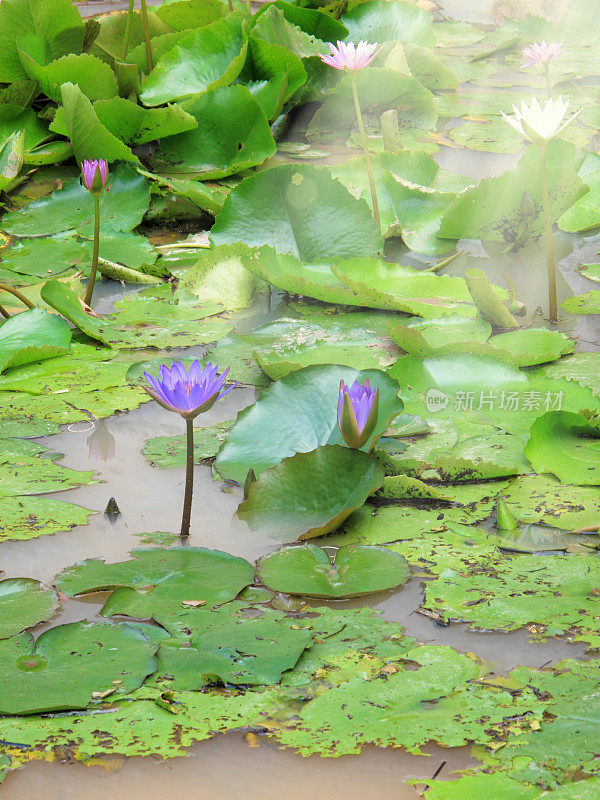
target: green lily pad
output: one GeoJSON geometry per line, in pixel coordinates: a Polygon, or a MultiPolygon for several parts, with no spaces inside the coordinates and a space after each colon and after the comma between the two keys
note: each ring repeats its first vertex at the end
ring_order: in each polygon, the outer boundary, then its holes
{"type": "Polygon", "coordinates": [[[13,578],[0,581],[0,639],[13,636],[24,630],[52,617],[59,606],[59,602],[55,590],[43,588],[39,581],[29,578],[13,578]]]}
{"type": "Polygon", "coordinates": [[[580,414],[564,411],[553,411],[540,416],[532,425],[529,439],[525,452],[536,472],[554,474],[564,483],[580,485],[600,485],[600,466],[598,462],[600,451],[600,438],[598,429],[591,426],[587,419],[580,414]]]}
{"type": "Polygon", "coordinates": [[[269,685],[279,683],[284,672],[293,668],[304,650],[313,643],[310,631],[293,625],[291,620],[281,619],[281,615],[269,609],[264,609],[259,617],[249,618],[236,613],[227,604],[211,612],[200,613],[197,621],[198,626],[188,638],[174,638],[163,642],[159,651],[156,682],[163,689],[198,690],[211,683],[220,682],[228,684],[269,685]]]}
{"type": "Polygon", "coordinates": [[[368,208],[365,203],[354,198],[324,170],[308,165],[283,165],[264,170],[245,179],[231,191],[210,232],[210,238],[213,245],[243,242],[251,246],[270,245],[278,252],[291,254],[307,262],[333,258],[350,258],[356,256],[373,256],[382,246],[382,241],[368,208]]]}
{"type": "MultiPolygon", "coordinates": [[[[151,464],[161,469],[185,466],[187,449],[186,440],[186,434],[178,436],[159,436],[147,440],[142,452],[151,464]]],[[[213,425],[199,427],[194,429],[194,459],[196,463],[216,456],[221,445],[226,439],[234,420],[227,420],[213,425]]]]}
{"type": "Polygon", "coordinates": [[[550,475],[527,475],[515,479],[509,486],[504,496],[512,512],[521,522],[545,524],[568,530],[575,530],[591,526],[600,528],[600,488],[593,486],[579,486],[565,485],[550,475]]]}
{"type": "Polygon", "coordinates": [[[75,505],[50,498],[30,496],[18,496],[14,497],[0,497],[0,541],[11,540],[23,540],[68,530],[75,525],[84,525],[92,511],[75,505]]]}
{"type": "Polygon", "coordinates": [[[247,561],[219,551],[213,551],[202,548],[189,547],[173,550],[153,548],[132,550],[132,560],[107,565],[99,559],[88,559],[62,572],[55,581],[56,587],[69,596],[114,589],[101,611],[104,616],[119,614],[146,619],[152,617],[158,621],[167,620],[166,626],[169,630],[178,618],[195,605],[211,607],[231,600],[254,579],[254,570],[247,561]]]}
{"type": "Polygon", "coordinates": [[[363,449],[371,448],[374,441],[381,436],[392,418],[403,410],[397,398],[397,384],[383,373],[373,370],[358,371],[350,368],[327,365],[318,365],[294,371],[265,390],[254,405],[240,413],[217,457],[216,468],[222,476],[243,484],[250,469],[257,475],[297,452],[305,453],[322,445],[338,445],[343,441],[337,425],[337,407],[340,379],[349,385],[355,380],[361,383],[368,379],[372,386],[379,388],[379,418],[373,434],[363,449]]]}
{"type": "Polygon", "coordinates": [[[255,279],[244,266],[242,257],[248,250],[243,246],[226,246],[214,248],[201,255],[192,267],[186,270],[179,283],[175,297],[181,297],[184,303],[189,295],[198,303],[214,303],[228,310],[246,308],[251,302],[257,283],[255,279]]]}
{"type": "Polygon", "coordinates": [[[308,453],[298,453],[282,460],[279,464],[264,471],[249,485],[247,499],[238,507],[238,517],[246,521],[251,529],[282,542],[289,542],[299,538],[311,538],[335,530],[351,513],[362,505],[370,494],[383,484],[383,470],[377,461],[366,453],[337,445],[320,447],[308,453]]]}
{"type": "Polygon", "coordinates": [[[238,84],[231,86],[224,86],[202,93],[185,104],[185,110],[197,123],[193,130],[165,139],[153,157],[157,171],[168,171],[175,174],[184,173],[207,179],[216,179],[237,173],[260,164],[275,153],[276,147],[267,119],[257,101],[245,86],[238,84]],[[224,128],[220,122],[227,118],[227,124],[224,128]]]}
{"type": "Polygon", "coordinates": [[[35,643],[32,634],[23,634],[0,641],[0,660],[4,677],[0,691],[0,709],[3,714],[24,714],[85,708],[96,695],[128,693],[140,686],[144,679],[156,669],[155,652],[157,648],[142,632],[126,624],[75,622],[50,629],[41,635],[35,643]]]}
{"type": "Polygon", "coordinates": [[[307,544],[300,547],[285,547],[260,559],[257,564],[257,575],[264,584],[275,591],[295,594],[338,599],[370,594],[404,585],[410,576],[408,564],[402,556],[380,547],[344,547],[337,550],[333,562],[323,549],[315,545],[307,544]]]}
{"type": "MultiPolygon", "coordinates": [[[[530,147],[519,163],[519,169],[505,172],[498,176],[484,179],[477,185],[462,192],[444,214],[438,236],[455,239],[462,238],[473,238],[504,243],[514,245],[541,234],[543,229],[542,202],[540,184],[540,167],[536,147],[530,147]]],[[[547,150],[548,174],[552,220],[556,220],[587,191],[586,184],[577,175],[573,165],[574,147],[562,141],[553,141],[547,150]]]]}
{"type": "MultiPolygon", "coordinates": [[[[30,203],[22,209],[6,213],[2,218],[2,230],[16,236],[45,236],[77,228],[83,235],[91,237],[93,230],[93,202],[88,191],[82,185],[78,177],[66,182],[62,188],[45,197],[30,203]]],[[[103,231],[130,231],[140,223],[148,208],[150,196],[150,183],[128,165],[119,165],[109,174],[108,191],[101,194],[100,203],[103,231]]]]}
{"type": "Polygon", "coordinates": [[[24,3],[20,0],[9,0],[2,8],[0,15],[0,81],[10,83],[26,77],[18,53],[18,41],[25,34],[38,34],[45,46],[49,46],[53,59],[62,56],[61,47],[71,47],[74,51],[83,44],[85,29],[78,10],[69,0],[51,0],[47,3],[40,2],[24,3]]]}
{"type": "MultiPolygon", "coordinates": [[[[372,259],[353,258],[333,265],[331,269],[341,282],[359,298],[363,299],[363,304],[427,317],[458,316],[475,317],[476,311],[465,281],[461,278],[447,275],[441,275],[372,259]]],[[[502,299],[506,295],[502,290],[497,290],[502,299]]]]}
{"type": "MultiPolygon", "coordinates": [[[[14,277],[19,281],[21,275],[45,279],[61,273],[70,268],[75,268],[89,274],[93,245],[91,240],[75,235],[73,231],[49,237],[22,239],[17,240],[8,247],[0,249],[1,264],[3,269],[12,270],[19,275],[14,277]]],[[[139,269],[144,265],[151,265],[156,261],[157,253],[146,237],[127,233],[107,233],[101,236],[99,253],[100,257],[109,261],[122,263],[133,269],[139,269]]]]}
{"type": "Polygon", "coordinates": [[[8,368],[51,358],[68,352],[71,339],[71,331],[68,325],[63,319],[36,308],[27,311],[14,316],[4,322],[0,327],[0,373],[8,368]]]}
{"type": "Polygon", "coordinates": [[[412,42],[426,46],[432,46],[435,39],[432,30],[432,17],[428,12],[408,2],[384,2],[378,0],[371,2],[359,4],[354,6],[342,16],[341,20],[349,31],[349,38],[356,43],[363,39],[372,42],[398,41],[407,42],[412,42]]]}
{"type": "MultiPolygon", "coordinates": [[[[396,108],[401,116],[403,129],[434,129],[437,117],[433,95],[417,78],[402,75],[392,69],[371,67],[356,73],[357,87],[363,115],[378,117],[382,109],[396,108]]],[[[353,103],[352,78],[345,74],[316,112],[307,129],[307,135],[314,136],[333,133],[338,134],[340,130],[349,131],[357,125],[356,114],[353,103]]]]}
{"type": "Polygon", "coordinates": [[[145,81],[140,98],[146,106],[157,106],[176,100],[181,100],[214,88],[232,83],[243,67],[247,46],[244,42],[241,26],[241,17],[233,15],[191,32],[160,57],[151,73],[145,81]]]}

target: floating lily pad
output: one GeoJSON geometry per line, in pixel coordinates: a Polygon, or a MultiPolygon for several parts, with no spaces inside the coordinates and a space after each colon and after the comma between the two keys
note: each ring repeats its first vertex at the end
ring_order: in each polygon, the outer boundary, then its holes
{"type": "MultiPolygon", "coordinates": [[[[186,434],[169,437],[161,436],[148,439],[143,450],[143,455],[155,466],[161,469],[185,466],[187,449],[186,440],[186,434]]],[[[235,420],[227,420],[210,426],[204,426],[194,429],[194,457],[195,463],[216,456],[222,443],[226,440],[228,432],[235,420]]]]}
{"type": "Polygon", "coordinates": [[[0,710],[5,714],[26,714],[44,711],[85,708],[95,696],[128,693],[140,686],[143,680],[156,669],[155,646],[141,631],[125,624],[76,622],[52,628],[41,635],[35,643],[32,634],[23,634],[0,641],[0,658],[4,677],[0,693],[0,710]]]}
{"type": "Polygon", "coordinates": [[[349,385],[356,379],[362,384],[367,378],[373,386],[379,388],[379,418],[373,434],[363,449],[369,448],[387,427],[391,419],[403,410],[397,398],[397,384],[383,373],[373,370],[359,371],[343,367],[320,365],[305,368],[291,373],[268,388],[254,405],[240,413],[217,457],[216,467],[222,476],[243,484],[250,469],[257,475],[297,452],[307,452],[321,445],[338,445],[343,441],[337,425],[337,407],[340,379],[349,385]]]}
{"type": "Polygon", "coordinates": [[[265,471],[249,486],[247,499],[238,507],[238,516],[247,522],[251,529],[282,542],[315,537],[333,531],[383,483],[383,471],[378,462],[364,452],[335,445],[319,447],[309,453],[297,453],[265,471]]]}
{"type": "Polygon", "coordinates": [[[115,589],[101,610],[103,615],[123,614],[144,619],[152,617],[157,620],[175,618],[196,604],[209,607],[231,600],[254,579],[254,570],[247,561],[219,551],[213,551],[202,548],[189,547],[175,550],[164,550],[157,548],[133,550],[131,560],[109,565],[98,559],[89,559],[67,569],[56,578],[55,585],[68,596],[115,589]]]}
{"type": "Polygon", "coordinates": [[[257,101],[245,86],[237,84],[232,86],[223,86],[201,94],[186,103],[185,110],[197,123],[195,129],[165,139],[154,156],[154,162],[158,167],[157,171],[169,171],[176,174],[185,173],[208,179],[222,178],[260,164],[275,153],[276,147],[267,119],[257,101]],[[222,119],[229,120],[225,129],[221,124],[222,119]]]}
{"type": "Polygon", "coordinates": [[[213,245],[243,242],[251,246],[270,245],[278,252],[290,254],[308,262],[332,258],[350,258],[354,256],[373,256],[382,246],[382,241],[366,203],[354,198],[324,170],[308,165],[283,165],[262,171],[245,179],[231,191],[211,230],[210,238],[213,245]]]}
{"type": "Polygon", "coordinates": [[[276,591],[292,594],[337,598],[352,597],[383,591],[403,585],[409,578],[410,572],[407,562],[403,557],[384,548],[359,546],[339,548],[332,561],[326,551],[315,545],[308,544],[297,547],[285,547],[259,560],[257,564],[257,575],[265,585],[276,591]]]}
{"type": "Polygon", "coordinates": [[[532,425],[529,441],[524,451],[537,473],[554,473],[563,483],[583,485],[600,485],[600,466],[597,459],[600,454],[600,431],[592,426],[585,417],[580,414],[564,411],[553,411],[540,416],[532,425]]]}
{"type": "Polygon", "coordinates": [[[38,308],[34,308],[9,318],[0,327],[0,373],[8,368],[55,357],[68,352],[71,339],[71,332],[67,323],[62,319],[38,308]]]}
{"type": "Polygon", "coordinates": [[[157,684],[162,688],[199,690],[209,683],[221,682],[229,684],[266,685],[278,683],[285,671],[293,668],[306,647],[313,643],[310,631],[293,624],[271,609],[264,609],[259,617],[249,618],[233,613],[226,604],[216,610],[202,614],[192,635],[184,639],[176,638],[163,642],[158,655],[157,684]]]}
{"type": "Polygon", "coordinates": [[[52,617],[59,606],[59,601],[54,590],[44,588],[39,581],[29,578],[13,578],[0,581],[0,640],[9,637],[52,617]]]}

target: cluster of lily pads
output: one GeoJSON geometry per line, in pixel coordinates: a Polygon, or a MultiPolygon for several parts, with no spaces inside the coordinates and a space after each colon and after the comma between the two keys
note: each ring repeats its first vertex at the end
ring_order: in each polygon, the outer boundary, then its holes
{"type": "MultiPolygon", "coordinates": [[[[0,232],[0,541],[32,538],[84,524],[92,511],[41,495],[94,482],[94,474],[60,467],[60,456],[36,440],[73,423],[93,424],[152,399],[187,420],[184,436],[148,438],[143,455],[159,469],[187,466],[181,543],[202,544],[202,522],[190,518],[194,465],[210,463],[213,479],[239,492],[238,518],[280,547],[254,565],[226,553],[188,546],[139,549],[118,565],[92,559],[65,569],[48,589],[29,577],[0,580],[0,775],[36,759],[91,759],[103,754],[177,756],[218,732],[249,728],[305,755],[341,756],[373,744],[416,752],[429,741],[451,748],[471,743],[483,765],[452,782],[430,781],[426,800],[531,798],[586,800],[599,794],[598,704],[600,470],[600,355],[576,351],[576,341],[543,318],[600,311],[597,289],[558,303],[556,266],[569,236],[600,227],[600,163],[596,151],[599,24],[587,0],[574,0],[560,24],[532,16],[488,30],[444,20],[406,0],[312,3],[275,0],[256,11],[234,0],[175,0],[84,21],[70,0],[3,0],[0,4],[0,232]],[[559,636],[589,649],[588,661],[568,659],[547,669],[514,668],[507,676],[448,646],[418,644],[369,609],[317,604],[400,589],[410,578],[423,581],[422,613],[444,626],[462,621],[478,632],[526,629],[541,642],[559,636]],[[433,157],[443,146],[510,156],[513,167],[481,181],[440,167],[433,157]],[[51,620],[62,600],[109,591],[101,613],[107,621],[57,624],[35,637],[35,626],[51,620]],[[236,385],[256,388],[256,399],[233,420],[193,425],[236,385]],[[514,263],[526,263],[550,298],[537,316],[518,296],[514,263]],[[144,286],[109,304],[114,281],[144,286]]],[[[581,275],[598,281],[598,264],[587,264],[581,275]]]]}

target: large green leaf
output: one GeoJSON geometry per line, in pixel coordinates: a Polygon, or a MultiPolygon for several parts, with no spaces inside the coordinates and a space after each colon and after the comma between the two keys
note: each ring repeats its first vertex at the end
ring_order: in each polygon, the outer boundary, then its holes
{"type": "Polygon", "coordinates": [[[23,164],[25,148],[26,135],[24,130],[16,130],[5,139],[0,145],[0,191],[8,186],[19,173],[23,164]]]}
{"type": "Polygon", "coordinates": [[[558,227],[565,231],[574,232],[587,231],[600,225],[600,172],[595,172],[591,174],[587,174],[582,178],[589,187],[590,191],[584,194],[566,210],[558,220],[558,227]]]}
{"type": "MultiPolygon", "coordinates": [[[[0,223],[2,230],[17,236],[44,236],[78,228],[86,236],[91,237],[93,230],[93,202],[88,191],[82,185],[78,177],[66,182],[60,190],[54,191],[51,195],[32,202],[22,209],[5,213],[0,223]]],[[[139,224],[148,208],[150,197],[150,184],[145,178],[126,165],[119,165],[110,174],[108,184],[109,190],[101,195],[100,201],[102,230],[107,231],[130,231],[139,224]]]]}
{"type": "Polygon", "coordinates": [[[107,565],[99,559],[89,559],[65,570],[56,578],[55,585],[68,596],[115,589],[103,607],[102,615],[122,614],[142,618],[154,617],[158,621],[167,619],[167,626],[195,605],[211,607],[232,600],[242,589],[253,581],[254,568],[246,561],[223,552],[193,547],[174,550],[152,548],[133,550],[131,560],[107,565]]]}
{"type": "MultiPolygon", "coordinates": [[[[22,239],[17,240],[8,247],[0,249],[1,268],[13,271],[19,275],[43,278],[48,278],[61,273],[70,268],[76,268],[88,273],[92,258],[93,240],[75,235],[72,231],[50,237],[22,239]]],[[[105,232],[100,238],[99,256],[109,261],[122,263],[133,269],[138,270],[144,265],[151,265],[156,261],[157,253],[146,237],[129,233],[105,232]]]]}
{"type": "Polygon", "coordinates": [[[83,43],[85,30],[79,11],[69,0],[7,0],[0,6],[0,81],[9,83],[26,77],[18,53],[18,43],[22,36],[37,34],[49,49],[53,57],[57,58],[65,54],[64,45],[70,45],[66,52],[79,51],[83,43]]]}
{"type": "Polygon", "coordinates": [[[227,14],[227,5],[220,0],[168,0],[154,9],[157,16],[174,30],[186,30],[198,28],[211,23],[227,14]]]}
{"type": "Polygon", "coordinates": [[[428,12],[408,2],[373,0],[369,2],[357,3],[342,16],[342,21],[349,31],[349,38],[357,44],[361,40],[373,42],[397,41],[410,42],[431,47],[435,41],[431,26],[432,18],[428,12]]]}
{"type": "Polygon", "coordinates": [[[0,541],[9,540],[24,540],[68,530],[76,525],[84,525],[92,511],[75,505],[51,498],[31,496],[19,496],[15,497],[0,497],[0,541]]]}
{"type": "MultiPolygon", "coordinates": [[[[419,315],[427,318],[454,315],[474,317],[476,313],[471,296],[464,279],[447,275],[438,275],[429,271],[420,271],[413,268],[372,259],[354,258],[332,265],[332,270],[342,283],[363,300],[361,304],[419,315]]],[[[497,289],[500,295],[505,296],[504,290],[497,289]]]]}
{"type": "Polygon", "coordinates": [[[367,453],[338,445],[325,445],[308,452],[299,452],[282,460],[279,464],[261,472],[258,478],[250,484],[247,497],[238,507],[238,517],[246,521],[251,529],[277,541],[286,542],[318,536],[333,531],[354,511],[363,505],[369,495],[382,486],[384,475],[381,465],[367,453]]]}
{"type": "Polygon", "coordinates": [[[551,411],[539,417],[531,427],[530,438],[525,451],[536,472],[556,475],[563,483],[581,485],[600,485],[600,432],[597,427],[592,426],[585,417],[580,414],[566,411],[551,411]]]}
{"type": "Polygon", "coordinates": [[[39,713],[43,711],[85,708],[97,692],[97,696],[127,693],[140,686],[144,679],[156,669],[155,652],[157,648],[143,632],[125,624],[75,622],[50,629],[41,635],[35,643],[31,634],[23,634],[0,642],[0,661],[4,678],[0,690],[0,711],[5,714],[39,713]]]}
{"type": "Polygon", "coordinates": [[[245,61],[246,47],[241,28],[241,18],[234,16],[220,20],[191,33],[182,39],[170,50],[161,57],[150,75],[145,82],[140,98],[145,105],[156,106],[175,100],[188,98],[205,91],[232,83],[240,72],[245,61]]]}
{"type": "Polygon", "coordinates": [[[310,544],[297,547],[285,547],[260,559],[257,565],[257,575],[266,586],[280,592],[321,597],[332,597],[337,599],[374,593],[403,585],[409,578],[410,572],[407,562],[403,557],[382,547],[342,547],[336,553],[333,562],[323,548],[310,544]]]}
{"type": "Polygon", "coordinates": [[[260,105],[268,120],[272,120],[280,113],[284,103],[303,85],[307,78],[307,74],[300,58],[278,44],[268,42],[251,35],[248,40],[247,59],[240,77],[246,84],[260,105]]]}
{"type": "Polygon", "coordinates": [[[138,159],[124,143],[110,132],[100,121],[91,103],[78,87],[70,83],[65,83],[60,87],[64,109],[64,116],[65,128],[73,146],[74,155],[79,162],[92,158],[103,158],[110,163],[119,160],[128,161],[138,163],[138,159]]]}
{"type": "MultiPolygon", "coordinates": [[[[462,192],[450,206],[443,218],[438,236],[456,239],[463,237],[502,242],[512,245],[522,244],[528,239],[541,234],[543,226],[540,168],[536,148],[532,146],[525,154],[519,163],[519,169],[505,172],[497,177],[483,179],[478,185],[462,192]]],[[[547,154],[551,215],[554,222],[583,195],[588,191],[588,187],[575,171],[573,146],[561,141],[555,141],[548,147],[547,154]]]]}
{"type": "Polygon", "coordinates": [[[154,155],[154,161],[157,171],[167,171],[173,173],[191,173],[204,179],[222,178],[260,164],[275,153],[276,146],[270,131],[267,119],[259,104],[246,87],[237,84],[232,86],[223,86],[203,93],[185,104],[185,110],[196,122],[194,130],[167,138],[154,155]],[[221,124],[227,119],[226,125],[221,124]]]}
{"type": "Polygon", "coordinates": [[[197,615],[195,628],[191,636],[184,639],[176,638],[163,642],[158,654],[157,683],[161,688],[198,690],[211,683],[220,682],[227,684],[262,685],[278,683],[285,671],[293,668],[306,647],[312,645],[313,641],[310,631],[301,628],[270,609],[262,609],[260,616],[253,618],[237,613],[239,604],[225,604],[218,609],[197,615]]]}
{"type": "Polygon", "coordinates": [[[379,417],[372,436],[364,447],[372,447],[374,441],[382,435],[389,423],[403,408],[397,397],[398,385],[382,372],[371,370],[360,371],[348,367],[317,365],[292,372],[266,389],[255,404],[240,413],[218,455],[216,466],[222,476],[243,484],[250,469],[257,475],[295,453],[307,453],[322,445],[339,445],[343,441],[337,425],[337,410],[340,380],[349,385],[355,380],[361,383],[368,379],[372,386],[379,388],[379,417]]]}
{"type": "Polygon", "coordinates": [[[269,245],[279,252],[292,254],[307,262],[333,258],[350,258],[356,256],[373,256],[382,246],[382,241],[366,203],[354,198],[325,170],[306,165],[283,165],[260,172],[243,180],[227,197],[222,211],[218,214],[210,235],[212,244],[230,244],[242,241],[252,246],[269,245]]]}
{"type": "MultiPolygon", "coordinates": [[[[99,121],[112,134],[123,142],[132,145],[140,145],[164,137],[168,137],[194,128],[198,122],[178,104],[168,105],[164,108],[152,109],[146,109],[129,100],[119,97],[95,101],[93,108],[99,121]]],[[[61,114],[59,110],[51,128],[61,133],[57,126],[57,118],[61,114]]]]}
{"type": "Polygon", "coordinates": [[[29,578],[13,578],[0,581],[0,639],[9,637],[52,617],[59,606],[59,602],[55,590],[43,588],[39,581],[29,578]]]}
{"type": "Polygon", "coordinates": [[[246,247],[224,245],[205,252],[182,276],[175,295],[185,302],[191,297],[195,303],[214,303],[225,309],[234,310],[248,307],[255,291],[257,282],[253,275],[244,267],[243,257],[247,251],[246,247]]]}
{"type": "Polygon", "coordinates": [[[12,317],[4,322],[0,327],[0,373],[8,368],[57,356],[68,352],[71,339],[71,332],[67,323],[57,316],[36,308],[27,311],[12,317]]]}
{"type": "Polygon", "coordinates": [[[24,68],[29,78],[38,82],[41,91],[56,102],[61,103],[61,86],[66,83],[76,84],[82,93],[91,100],[113,98],[117,95],[118,89],[114,73],[107,64],[89,53],[67,55],[47,64],[38,63],[37,59],[25,50],[18,50],[24,68]]]}
{"type": "MultiPolygon", "coordinates": [[[[435,126],[437,115],[432,94],[416,78],[404,76],[391,69],[375,67],[356,73],[357,87],[363,113],[374,115],[377,119],[382,112],[390,108],[397,109],[402,127],[431,129],[435,126]]],[[[333,91],[329,94],[312,119],[308,128],[308,135],[319,135],[325,133],[347,134],[350,129],[357,124],[353,101],[352,79],[350,75],[344,75],[333,91]]]]}

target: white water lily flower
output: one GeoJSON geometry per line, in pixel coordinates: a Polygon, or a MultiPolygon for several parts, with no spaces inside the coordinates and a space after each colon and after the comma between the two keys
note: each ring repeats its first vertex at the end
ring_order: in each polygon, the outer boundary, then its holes
{"type": "Polygon", "coordinates": [[[559,135],[565,128],[573,122],[583,109],[579,110],[567,120],[563,122],[569,106],[569,101],[563,101],[562,96],[555,100],[549,99],[543,108],[535,97],[529,105],[522,101],[520,110],[513,105],[514,116],[509,116],[501,112],[504,119],[518,132],[527,139],[538,146],[545,145],[552,139],[559,135]]]}

